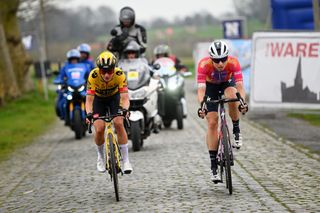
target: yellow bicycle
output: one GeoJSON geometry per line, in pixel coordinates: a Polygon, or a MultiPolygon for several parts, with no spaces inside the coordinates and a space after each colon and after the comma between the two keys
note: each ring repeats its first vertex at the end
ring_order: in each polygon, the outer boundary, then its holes
{"type": "Polygon", "coordinates": [[[119,172],[122,176],[123,174],[120,164],[121,159],[121,154],[120,150],[119,145],[115,136],[112,120],[116,117],[120,116],[124,116],[123,112],[121,111],[115,115],[111,115],[101,116],[93,119],[93,121],[89,123],[88,131],[91,135],[92,132],[91,127],[94,120],[101,119],[105,121],[106,123],[105,133],[106,139],[105,137],[106,158],[106,169],[110,176],[112,182],[113,180],[116,199],[118,202],[119,200],[119,189],[118,176],[119,172]]]}

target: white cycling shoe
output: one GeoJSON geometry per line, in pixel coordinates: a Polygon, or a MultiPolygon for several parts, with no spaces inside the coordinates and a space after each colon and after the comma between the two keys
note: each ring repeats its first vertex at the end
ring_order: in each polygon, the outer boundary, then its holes
{"type": "Polygon", "coordinates": [[[106,171],[106,163],[104,159],[103,158],[99,158],[98,156],[97,163],[97,169],[98,171],[103,173],[104,172],[106,171]]]}
{"type": "Polygon", "coordinates": [[[235,133],[234,135],[234,139],[232,145],[233,149],[234,148],[240,149],[242,145],[242,137],[241,133],[235,133]]]}
{"type": "Polygon", "coordinates": [[[215,171],[211,170],[211,181],[216,184],[222,181],[221,180],[219,169],[218,169],[215,171]]]}
{"type": "Polygon", "coordinates": [[[131,163],[129,161],[125,161],[127,162],[124,162],[122,168],[123,166],[123,172],[126,174],[130,174],[133,170],[131,163]]]}

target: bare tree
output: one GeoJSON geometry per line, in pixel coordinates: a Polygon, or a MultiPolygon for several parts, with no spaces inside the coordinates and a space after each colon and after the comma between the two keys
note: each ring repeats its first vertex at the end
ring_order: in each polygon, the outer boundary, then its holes
{"type": "Polygon", "coordinates": [[[233,3],[236,9],[237,14],[241,16],[244,16],[250,18],[255,18],[261,21],[262,22],[266,22],[268,18],[268,16],[270,12],[270,0],[233,0],[233,3]]]}

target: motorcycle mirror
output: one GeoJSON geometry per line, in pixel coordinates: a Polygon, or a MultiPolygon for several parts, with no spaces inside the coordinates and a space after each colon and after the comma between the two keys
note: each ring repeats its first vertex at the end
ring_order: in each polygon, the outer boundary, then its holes
{"type": "Polygon", "coordinates": [[[153,67],[155,70],[159,70],[161,68],[160,64],[154,64],[153,67]]]}
{"type": "Polygon", "coordinates": [[[192,76],[192,73],[190,72],[184,72],[182,73],[184,77],[187,77],[192,76]]]}

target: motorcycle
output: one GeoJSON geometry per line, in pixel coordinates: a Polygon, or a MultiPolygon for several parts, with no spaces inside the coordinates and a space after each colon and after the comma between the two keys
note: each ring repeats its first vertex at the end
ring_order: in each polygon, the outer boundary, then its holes
{"type": "Polygon", "coordinates": [[[158,101],[159,109],[159,115],[161,116],[164,126],[168,129],[171,125],[173,120],[177,120],[177,125],[178,129],[183,129],[183,119],[187,117],[187,109],[184,91],[184,77],[190,76],[192,72],[180,72],[176,70],[174,62],[172,59],[165,57],[157,59],[154,63],[154,67],[158,70],[154,73],[160,77],[160,81],[162,88],[159,92],[159,103],[158,101]]]}
{"type": "Polygon", "coordinates": [[[143,145],[143,140],[147,138],[152,132],[157,133],[161,125],[161,119],[158,113],[158,109],[157,102],[158,96],[157,91],[159,84],[159,80],[151,77],[150,72],[150,68],[145,58],[138,58],[134,59],[123,59],[119,61],[119,66],[125,73],[127,77],[128,85],[128,90],[130,102],[130,108],[129,106],[130,114],[129,120],[130,124],[130,128],[127,127],[128,137],[132,142],[134,151],[139,151],[143,145]]]}
{"type": "Polygon", "coordinates": [[[56,106],[56,111],[58,111],[61,119],[65,119],[65,125],[70,127],[75,133],[75,138],[80,139],[85,136],[86,130],[86,125],[85,121],[86,117],[85,110],[86,85],[85,79],[77,75],[81,75],[80,72],[75,72],[70,75],[75,78],[70,78],[65,82],[59,82],[57,79],[53,82],[58,85],[57,93],[63,96],[60,103],[56,106]]]}

